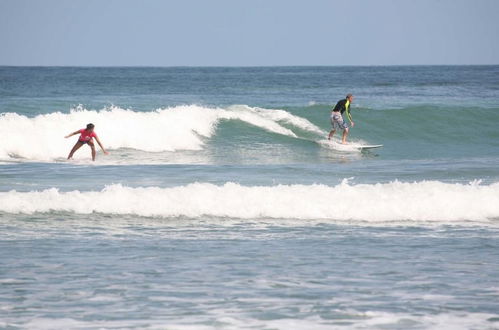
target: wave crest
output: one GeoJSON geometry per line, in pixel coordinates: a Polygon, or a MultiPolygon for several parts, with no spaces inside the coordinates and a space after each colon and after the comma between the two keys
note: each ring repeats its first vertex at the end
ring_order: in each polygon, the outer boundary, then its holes
{"type": "MultiPolygon", "coordinates": [[[[243,105],[225,108],[212,108],[195,105],[186,105],[145,112],[134,111],[113,106],[100,110],[87,110],[80,106],[68,113],[57,112],[38,116],[31,118],[14,113],[5,113],[0,115],[0,131],[7,137],[0,145],[0,159],[23,158],[31,160],[50,160],[65,157],[77,138],[63,139],[64,135],[81,128],[90,122],[96,124],[96,131],[106,147],[111,149],[128,148],[150,152],[189,150],[202,150],[206,138],[212,137],[215,133],[217,125],[223,120],[238,120],[273,133],[293,137],[297,137],[293,130],[282,125],[287,124],[295,128],[316,134],[325,134],[322,130],[307,120],[285,111],[250,107],[243,105]]],[[[78,152],[75,157],[89,157],[78,152]]]]}

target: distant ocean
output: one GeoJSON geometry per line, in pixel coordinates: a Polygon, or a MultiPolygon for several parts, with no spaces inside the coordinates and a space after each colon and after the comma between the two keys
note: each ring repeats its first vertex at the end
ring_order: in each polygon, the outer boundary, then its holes
{"type": "Polygon", "coordinates": [[[369,67],[142,68],[0,67],[0,314],[0,329],[112,329],[116,328],[183,329],[499,329],[499,66],[379,66],[369,67]],[[352,115],[356,125],[351,130],[348,146],[326,143],[331,107],[348,93],[353,93],[352,115]],[[95,123],[95,131],[111,155],[98,154],[92,163],[89,146],[83,146],[70,162],[65,159],[78,136],[67,139],[63,136],[85,127],[86,123],[95,123]],[[357,145],[382,144],[382,148],[360,151],[357,145]]]}

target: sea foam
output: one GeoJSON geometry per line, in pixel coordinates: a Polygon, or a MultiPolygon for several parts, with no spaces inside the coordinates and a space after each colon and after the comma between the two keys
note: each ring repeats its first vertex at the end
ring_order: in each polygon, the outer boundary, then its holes
{"type": "Polygon", "coordinates": [[[73,212],[79,214],[88,214],[94,212],[110,214],[129,214],[141,216],[176,217],[198,218],[205,216],[245,219],[276,218],[339,220],[343,221],[354,220],[375,222],[396,220],[447,221],[457,221],[461,220],[482,221],[499,218],[499,183],[485,185],[475,182],[469,184],[447,183],[436,181],[425,181],[409,183],[398,182],[354,185],[345,181],[336,186],[312,185],[245,186],[230,182],[223,185],[216,185],[208,183],[197,183],[169,188],[151,187],[132,188],[120,185],[110,185],[99,191],[76,191],[62,192],[54,188],[41,191],[23,192],[10,191],[0,193],[0,212],[13,213],[60,212],[73,212]]]}
{"type": "MultiPolygon", "coordinates": [[[[288,127],[320,135],[326,134],[321,129],[307,120],[283,110],[251,107],[243,105],[224,108],[212,108],[195,105],[186,105],[145,112],[135,111],[114,106],[100,110],[87,110],[80,106],[67,113],[58,112],[40,115],[32,118],[14,113],[0,113],[0,130],[5,137],[0,144],[0,159],[52,160],[66,157],[77,138],[64,139],[64,135],[82,128],[89,122],[96,124],[96,132],[107,149],[129,148],[149,152],[188,150],[201,150],[207,140],[215,134],[217,126],[223,120],[237,120],[276,134],[292,137],[298,136],[288,127]]],[[[76,153],[75,158],[88,158],[88,154],[76,153]]]]}

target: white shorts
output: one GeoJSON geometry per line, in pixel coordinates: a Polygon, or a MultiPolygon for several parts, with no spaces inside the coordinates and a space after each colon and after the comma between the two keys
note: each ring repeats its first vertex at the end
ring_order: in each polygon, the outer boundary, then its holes
{"type": "Polygon", "coordinates": [[[330,119],[331,119],[331,123],[333,128],[333,130],[340,129],[346,129],[349,127],[347,123],[344,121],[342,116],[340,112],[333,112],[330,119]]]}

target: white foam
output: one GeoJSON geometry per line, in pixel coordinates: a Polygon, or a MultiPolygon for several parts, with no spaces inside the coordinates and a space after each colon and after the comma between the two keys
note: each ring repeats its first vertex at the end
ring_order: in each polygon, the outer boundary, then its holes
{"type": "MultiPolygon", "coordinates": [[[[130,148],[150,152],[186,150],[201,150],[207,138],[214,136],[218,122],[225,120],[238,120],[271,132],[292,137],[297,135],[281,123],[289,124],[296,128],[323,135],[322,130],[305,119],[293,115],[283,110],[274,110],[241,106],[233,106],[226,109],[220,108],[211,108],[194,105],[186,105],[146,112],[141,112],[115,107],[111,107],[99,110],[87,110],[80,106],[69,113],[58,112],[41,115],[31,118],[14,113],[0,113],[0,130],[5,137],[0,144],[0,159],[5,160],[19,159],[34,160],[52,160],[65,158],[78,137],[64,139],[65,135],[82,128],[89,122],[96,124],[96,131],[104,145],[109,149],[130,148]]],[[[89,153],[81,151],[75,154],[75,158],[86,159],[89,153]]]]}
{"type": "Polygon", "coordinates": [[[257,115],[270,120],[274,122],[283,122],[292,125],[305,131],[313,132],[322,136],[326,133],[321,129],[306,119],[301,117],[296,116],[286,111],[277,109],[271,110],[256,107],[254,108],[243,105],[241,106],[234,106],[229,109],[240,109],[249,112],[251,112],[257,115]]]}
{"type": "Polygon", "coordinates": [[[444,222],[469,221],[487,221],[494,224],[499,217],[499,183],[482,185],[478,182],[467,184],[453,184],[436,181],[426,181],[410,183],[395,182],[380,184],[366,184],[352,185],[345,181],[337,186],[312,185],[244,186],[231,182],[220,186],[207,183],[198,183],[168,188],[151,187],[135,188],[118,185],[109,185],[101,191],[82,192],[78,191],[62,192],[54,188],[41,191],[23,192],[10,191],[0,193],[0,211],[11,213],[26,213],[60,211],[66,211],[82,214],[95,212],[111,214],[130,214],[142,216],[179,217],[197,218],[207,216],[246,219],[274,218],[279,219],[325,219],[343,221],[353,220],[375,222],[404,220],[444,222]]]}

